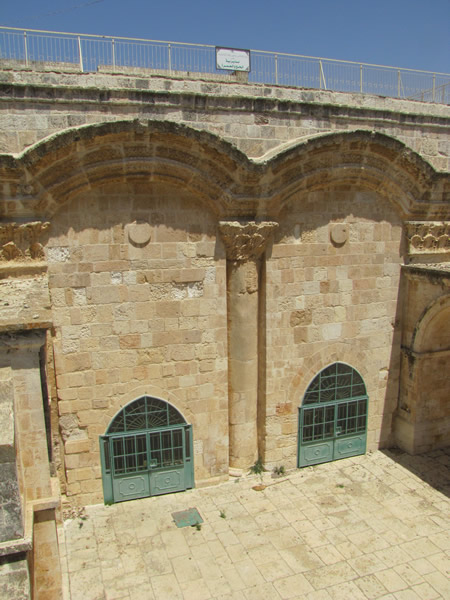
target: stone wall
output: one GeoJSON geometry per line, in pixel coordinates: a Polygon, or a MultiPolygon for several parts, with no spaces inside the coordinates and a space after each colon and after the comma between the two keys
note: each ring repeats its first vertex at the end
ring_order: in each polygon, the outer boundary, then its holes
{"type": "MultiPolygon", "coordinates": [[[[334,362],[346,362],[362,374],[369,395],[368,449],[400,443],[412,452],[438,444],[445,431],[434,426],[447,420],[446,379],[438,379],[448,351],[428,328],[426,353],[441,352],[438,363],[428,354],[420,369],[409,379],[405,351],[424,352],[414,342],[414,333],[429,303],[446,297],[445,277],[439,276],[439,284],[415,283],[404,265],[431,265],[441,274],[449,260],[449,107],[387,98],[154,74],[58,73],[9,70],[0,72],[0,229],[0,290],[13,296],[0,310],[1,330],[46,329],[53,417],[63,446],[61,480],[70,501],[83,505],[102,500],[99,439],[119,409],[143,394],[152,395],[172,403],[193,427],[196,486],[244,472],[259,455],[268,465],[296,466],[298,414],[307,385],[320,370],[334,362]],[[436,389],[434,417],[419,435],[419,422],[429,410],[426,397],[436,389]],[[424,373],[435,372],[434,384],[422,385],[424,373]],[[416,406],[413,419],[401,406],[416,406]]],[[[37,529],[47,536],[48,522],[44,513],[37,529]]]]}
{"type": "Polygon", "coordinates": [[[79,495],[80,502],[87,504],[98,501],[101,494],[101,479],[98,436],[104,433],[111,419],[123,405],[145,393],[171,401],[194,427],[196,483],[226,476],[228,472],[226,293],[225,265],[223,247],[215,240],[215,225],[211,216],[190,194],[158,185],[144,187],[131,184],[126,187],[115,185],[103,186],[73,202],[55,216],[48,246],[49,284],[55,330],[54,349],[60,425],[66,453],[65,462],[69,495],[79,495]]]}
{"type": "Polygon", "coordinates": [[[448,367],[450,358],[450,270],[447,263],[447,269],[438,269],[425,265],[404,267],[406,293],[404,299],[404,307],[405,319],[401,357],[401,369],[399,405],[395,422],[396,440],[401,447],[412,453],[426,452],[433,449],[447,446],[450,434],[450,417],[448,403],[450,384],[450,375],[448,367]]]}
{"type": "Polygon", "coordinates": [[[450,111],[448,106],[399,99],[321,90],[307,90],[278,86],[220,81],[204,78],[145,73],[131,75],[116,73],[44,73],[31,70],[0,70],[0,152],[18,153],[48,136],[55,135],[68,128],[126,119],[153,119],[185,124],[195,129],[207,131],[233,144],[248,156],[256,158],[297,140],[321,134],[360,129],[382,133],[394,137],[428,161],[437,171],[448,172],[450,151],[447,130],[450,111]]]}
{"type": "Polygon", "coordinates": [[[335,191],[295,195],[280,215],[280,225],[267,265],[267,412],[266,450],[271,462],[283,462],[295,467],[297,438],[298,410],[307,387],[315,375],[328,365],[339,360],[356,368],[364,378],[369,396],[368,448],[372,449],[392,443],[391,424],[392,414],[396,407],[396,382],[398,378],[398,356],[400,340],[400,325],[398,313],[402,228],[401,219],[394,207],[374,193],[340,189],[335,191]]]}

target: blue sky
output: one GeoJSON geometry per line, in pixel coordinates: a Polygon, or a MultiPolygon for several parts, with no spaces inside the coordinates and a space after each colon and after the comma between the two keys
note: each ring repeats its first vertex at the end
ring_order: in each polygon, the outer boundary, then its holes
{"type": "Polygon", "coordinates": [[[0,0],[0,25],[55,31],[97,34],[216,45],[240,48],[274,51],[450,73],[450,0],[318,0],[259,1],[245,0],[168,0],[164,3],[151,0],[0,0]]]}

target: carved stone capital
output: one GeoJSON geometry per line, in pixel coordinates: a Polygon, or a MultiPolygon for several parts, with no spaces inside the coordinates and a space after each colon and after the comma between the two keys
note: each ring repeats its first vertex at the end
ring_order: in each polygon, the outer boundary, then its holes
{"type": "Polygon", "coordinates": [[[263,253],[270,237],[274,230],[278,227],[278,223],[269,221],[261,222],[250,221],[246,222],[232,221],[221,221],[219,224],[219,231],[225,246],[228,260],[239,262],[244,262],[258,259],[263,253]]]}
{"type": "Polygon", "coordinates": [[[424,221],[411,221],[405,223],[405,231],[408,244],[408,254],[422,254],[445,253],[450,252],[450,222],[424,221]]]}
{"type": "Polygon", "coordinates": [[[43,245],[38,241],[41,236],[50,226],[50,222],[33,221],[35,222],[23,223],[19,224],[15,223],[0,223],[0,261],[7,261],[42,260],[45,259],[43,245]]]}

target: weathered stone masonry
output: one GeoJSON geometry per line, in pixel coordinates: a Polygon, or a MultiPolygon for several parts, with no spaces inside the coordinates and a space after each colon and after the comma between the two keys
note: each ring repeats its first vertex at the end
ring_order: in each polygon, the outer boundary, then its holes
{"type": "MultiPolygon", "coordinates": [[[[219,481],[244,471],[260,456],[267,466],[297,467],[298,411],[310,382],[322,369],[337,362],[348,364],[362,375],[369,399],[367,449],[397,444],[411,453],[447,445],[450,423],[449,366],[449,107],[395,99],[239,83],[233,79],[204,80],[141,74],[81,74],[5,70],[0,72],[0,306],[1,337],[39,335],[31,378],[43,381],[48,394],[38,400],[47,420],[52,468],[59,486],[73,504],[90,504],[103,499],[99,439],[120,409],[145,394],[171,403],[193,428],[195,485],[219,481]],[[48,357],[45,370],[37,355],[48,357]]],[[[54,510],[50,473],[41,456],[43,488],[36,483],[36,498],[47,498],[46,510],[54,510]]],[[[16,411],[18,456],[26,456],[27,419],[16,411]]],[[[50,516],[36,527],[45,542],[53,536],[50,516]]],[[[18,483],[24,496],[28,477],[18,483]]]]}

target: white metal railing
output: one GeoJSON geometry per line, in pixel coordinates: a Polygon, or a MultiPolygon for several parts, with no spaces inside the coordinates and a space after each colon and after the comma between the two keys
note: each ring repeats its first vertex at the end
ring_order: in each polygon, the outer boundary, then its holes
{"type": "MultiPolygon", "coordinates": [[[[0,27],[0,64],[10,67],[14,63],[37,69],[51,63],[84,72],[94,72],[101,68],[107,68],[119,72],[131,67],[155,70],[224,74],[228,72],[216,70],[215,59],[215,46],[129,38],[67,33],[5,27],[0,27]]],[[[371,94],[412,99],[446,104],[450,104],[450,74],[425,71],[282,53],[252,50],[249,81],[277,85],[371,94]]]]}

